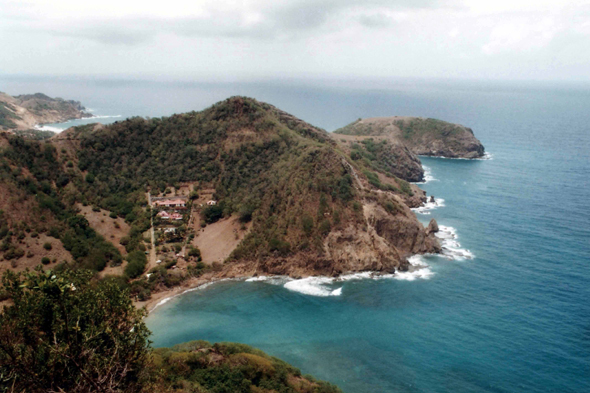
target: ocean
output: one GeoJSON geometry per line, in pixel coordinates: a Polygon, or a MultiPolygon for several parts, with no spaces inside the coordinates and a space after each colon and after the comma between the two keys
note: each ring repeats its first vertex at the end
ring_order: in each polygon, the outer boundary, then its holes
{"type": "Polygon", "coordinates": [[[147,319],[155,348],[197,339],[248,343],[295,365],[315,377],[333,382],[349,393],[382,392],[528,392],[590,392],[590,188],[590,87],[573,85],[443,81],[333,82],[200,83],[52,78],[0,77],[0,90],[12,94],[40,92],[80,100],[98,116],[119,116],[47,126],[60,128],[92,121],[112,122],[132,115],[159,116],[201,109],[232,95],[247,95],[270,103],[330,132],[360,117],[403,115],[433,117],[470,126],[491,156],[485,160],[460,160],[421,158],[428,171],[428,181],[421,185],[438,203],[415,212],[424,223],[435,217],[443,230],[445,255],[416,257],[411,260],[429,265],[419,273],[375,279],[363,274],[336,281],[327,279],[287,280],[283,278],[220,282],[179,296],[158,307],[147,319]]]}

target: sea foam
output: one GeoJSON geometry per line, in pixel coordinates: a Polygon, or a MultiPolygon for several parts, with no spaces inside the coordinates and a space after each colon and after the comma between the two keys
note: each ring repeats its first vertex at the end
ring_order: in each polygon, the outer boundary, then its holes
{"type": "Polygon", "coordinates": [[[463,249],[458,241],[458,236],[455,228],[443,225],[439,225],[439,232],[436,233],[436,237],[440,238],[442,249],[442,255],[448,259],[457,260],[473,259],[475,257],[473,253],[467,249],[463,249]]]}
{"type": "Polygon", "coordinates": [[[428,202],[424,204],[424,205],[417,208],[410,209],[416,213],[417,213],[425,215],[429,215],[431,210],[437,209],[437,208],[446,206],[445,205],[445,200],[441,198],[435,198],[435,202],[430,202],[430,197],[428,197],[428,202]]]}
{"type": "Polygon", "coordinates": [[[438,179],[434,178],[432,174],[431,168],[425,165],[423,165],[424,173],[424,181],[420,182],[414,182],[414,184],[425,184],[429,182],[436,181],[438,181],[438,179]]]}
{"type": "Polygon", "coordinates": [[[334,283],[334,279],[327,277],[310,277],[291,281],[290,281],[283,285],[286,289],[308,295],[321,297],[336,296],[340,296],[342,293],[342,287],[335,289],[330,288],[329,285],[334,283]]]}
{"type": "Polygon", "coordinates": [[[56,127],[41,125],[36,125],[35,124],[34,129],[42,131],[49,131],[59,133],[63,131],[64,131],[64,129],[56,127]]]}

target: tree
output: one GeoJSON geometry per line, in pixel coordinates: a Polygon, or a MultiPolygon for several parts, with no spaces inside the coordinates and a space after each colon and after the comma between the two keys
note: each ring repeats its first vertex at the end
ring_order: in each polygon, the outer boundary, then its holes
{"type": "Polygon", "coordinates": [[[128,292],[109,280],[94,282],[92,272],[83,270],[54,272],[37,270],[33,273],[6,273],[3,278],[3,288],[15,304],[4,309],[0,315],[0,391],[23,392],[67,392],[71,393],[88,392],[138,392],[142,389],[141,375],[147,363],[149,332],[142,320],[147,312],[133,308],[128,292]]]}

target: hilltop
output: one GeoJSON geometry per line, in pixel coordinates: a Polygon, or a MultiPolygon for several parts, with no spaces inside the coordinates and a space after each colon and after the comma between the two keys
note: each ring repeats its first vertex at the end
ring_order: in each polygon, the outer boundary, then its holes
{"type": "Polygon", "coordinates": [[[464,126],[430,118],[408,117],[382,117],[361,119],[333,132],[337,134],[356,136],[363,139],[369,137],[387,141],[391,143],[406,147],[415,155],[436,156],[451,158],[479,158],[484,156],[484,148],[480,141],[475,137],[472,129],[464,126]]]}
{"type": "Polygon", "coordinates": [[[28,130],[39,124],[63,122],[68,120],[92,117],[81,104],[79,101],[69,100],[65,100],[61,98],[53,98],[41,93],[13,96],[0,92],[0,130],[28,130]]]}

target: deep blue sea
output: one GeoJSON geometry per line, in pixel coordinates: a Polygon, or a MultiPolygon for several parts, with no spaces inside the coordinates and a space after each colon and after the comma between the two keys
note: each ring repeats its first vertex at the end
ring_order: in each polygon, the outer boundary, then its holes
{"type": "MultiPolygon", "coordinates": [[[[158,307],[147,319],[155,346],[167,346],[194,339],[241,342],[256,346],[301,368],[303,372],[336,383],[347,393],[390,392],[527,392],[590,393],[590,106],[590,88],[554,85],[468,82],[404,81],[369,84],[281,82],[231,84],[0,77],[0,89],[11,94],[41,92],[80,100],[99,116],[157,116],[202,109],[233,94],[247,95],[266,101],[330,131],[361,117],[399,115],[433,117],[470,126],[493,158],[475,161],[422,158],[430,173],[430,181],[420,186],[439,200],[437,208],[416,213],[425,222],[435,217],[446,230],[448,257],[422,257],[429,267],[424,274],[399,278],[297,282],[285,280],[222,282],[179,296],[158,307]]],[[[121,118],[96,119],[107,123],[121,118]]]]}

